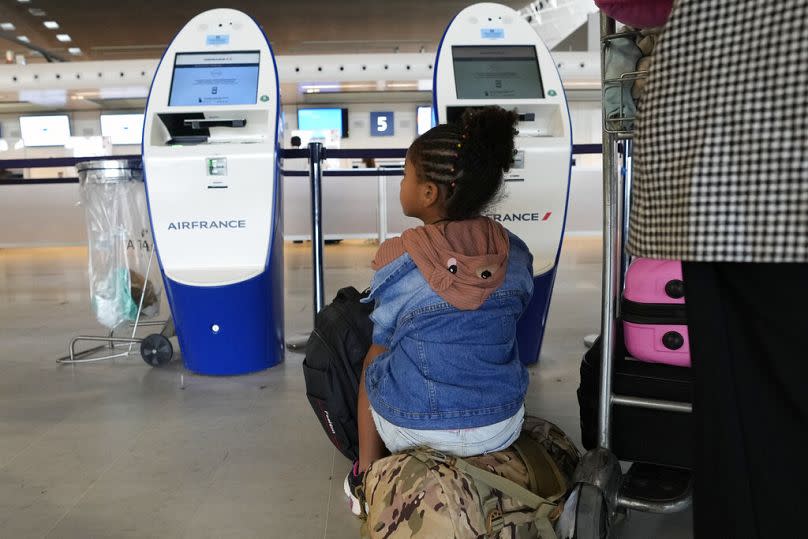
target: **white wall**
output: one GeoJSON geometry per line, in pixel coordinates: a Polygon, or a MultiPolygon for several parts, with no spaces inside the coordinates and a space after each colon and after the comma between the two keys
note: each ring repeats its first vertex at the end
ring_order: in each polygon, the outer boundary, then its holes
{"type": "MultiPolygon", "coordinates": [[[[297,107],[344,107],[349,109],[350,136],[341,141],[341,148],[407,148],[416,136],[416,106],[431,104],[425,103],[392,104],[388,103],[343,105],[339,103],[311,105],[285,106],[285,141],[287,145],[292,132],[297,126],[297,107]],[[396,124],[395,135],[391,137],[370,137],[370,115],[371,111],[394,111],[396,124]]],[[[378,180],[374,178],[331,178],[323,183],[324,207],[324,231],[327,239],[373,236],[378,230],[378,180]]],[[[601,228],[602,174],[600,155],[582,155],[576,157],[576,165],[573,169],[572,174],[567,233],[575,235],[598,234],[601,228]]],[[[309,191],[307,178],[290,178],[285,180],[285,233],[289,239],[310,238],[309,191]]],[[[570,101],[574,144],[601,143],[601,110],[599,102],[570,101]]],[[[395,235],[415,222],[402,215],[398,201],[398,177],[389,177],[386,182],[388,208],[388,232],[395,235]]],[[[286,163],[285,168],[305,168],[305,164],[286,163]]],[[[347,168],[350,163],[343,161],[342,166],[347,168]]]]}
{"type": "MultiPolygon", "coordinates": [[[[86,241],[82,208],[76,206],[78,185],[0,186],[0,246],[27,244],[42,245],[81,243],[86,241]]],[[[326,237],[376,237],[378,222],[378,179],[332,179],[324,184],[324,221],[326,237]]],[[[416,136],[416,107],[429,102],[389,103],[335,104],[349,109],[350,136],[342,141],[341,148],[407,148],[416,136]],[[370,137],[370,111],[392,111],[395,115],[395,135],[391,137],[370,137]]],[[[573,171],[567,234],[598,234],[601,227],[602,188],[600,156],[577,156],[573,171]]],[[[308,185],[305,179],[287,178],[285,184],[285,232],[291,237],[296,238],[310,234],[308,185]]],[[[574,140],[575,144],[600,143],[600,103],[585,101],[570,101],[574,140]]],[[[398,177],[391,177],[387,179],[388,220],[390,233],[400,232],[409,222],[401,213],[398,203],[398,177]]],[[[100,136],[100,112],[94,111],[70,112],[72,133],[78,136],[100,136]]],[[[30,148],[0,152],[0,159],[72,156],[72,151],[62,148],[30,148]]],[[[19,137],[18,115],[0,115],[0,130],[12,149],[19,137]]],[[[285,117],[284,143],[287,147],[291,133],[297,126],[297,105],[283,106],[285,117]]],[[[73,168],[25,171],[28,177],[76,176],[73,168]]],[[[139,154],[140,146],[113,146],[110,151],[116,155],[139,154]]],[[[294,165],[284,164],[285,168],[306,168],[305,162],[294,165]]],[[[325,104],[303,106],[330,106],[325,104]]]]}
{"type": "MultiPolygon", "coordinates": [[[[31,185],[0,185],[0,247],[24,245],[66,245],[86,243],[84,210],[79,204],[79,184],[35,184],[31,185]]],[[[9,146],[9,150],[0,152],[0,159],[12,159],[69,157],[75,155],[72,149],[52,147],[14,149],[20,138],[19,116],[27,114],[0,114],[0,133],[9,146]]],[[[66,113],[70,116],[71,136],[101,136],[100,111],[75,111],[66,113]]],[[[43,178],[76,177],[75,167],[23,169],[24,178],[43,178]]],[[[131,155],[140,153],[140,146],[112,146],[109,152],[113,155],[131,155]]]]}
{"type": "MultiPolygon", "coordinates": [[[[297,108],[340,106],[348,109],[349,136],[341,140],[340,149],[379,148],[408,148],[416,136],[416,107],[430,102],[416,103],[385,103],[294,105],[284,106],[285,144],[288,148],[292,131],[297,128],[297,108]],[[370,135],[370,112],[394,112],[394,136],[376,137],[370,135]]],[[[379,178],[343,178],[329,178],[323,182],[323,226],[326,239],[345,238],[375,237],[379,227],[379,178]]],[[[310,238],[311,233],[309,187],[307,178],[286,177],[284,188],[284,206],[285,236],[290,239],[310,238]]],[[[398,201],[399,177],[388,177],[385,182],[387,191],[389,233],[399,233],[415,222],[402,215],[398,201]]],[[[351,168],[351,160],[330,163],[331,168],[351,168]]],[[[290,169],[304,167],[304,163],[288,163],[283,166],[290,169]]]]}
{"type": "MultiPolygon", "coordinates": [[[[602,177],[602,155],[583,154],[574,156],[575,162],[572,173],[567,221],[567,235],[591,235],[600,234],[602,229],[603,190],[602,177]]],[[[574,144],[600,144],[602,140],[601,102],[597,101],[580,101],[574,100],[569,102],[574,144]]]]}
{"type": "Polygon", "coordinates": [[[590,144],[602,142],[602,133],[601,129],[602,121],[601,105],[600,101],[570,101],[569,106],[572,125],[573,137],[574,144],[590,144]]]}
{"type": "MultiPolygon", "coordinates": [[[[336,106],[349,109],[350,136],[341,142],[341,148],[407,148],[416,136],[416,107],[423,105],[430,105],[430,102],[415,102],[411,103],[375,103],[350,104],[284,105],[283,109],[285,120],[285,146],[288,146],[291,131],[297,128],[297,108],[336,106]],[[390,137],[370,137],[370,115],[371,111],[392,111],[395,115],[395,135],[390,137]]],[[[592,101],[570,101],[574,144],[601,143],[601,120],[600,103],[592,101]]],[[[0,135],[8,143],[10,150],[6,152],[0,152],[0,159],[33,157],[58,157],[71,155],[69,150],[58,148],[29,148],[13,151],[14,146],[20,139],[19,114],[0,114],[0,135]]],[[[71,120],[71,131],[74,136],[101,136],[100,111],[75,111],[67,113],[71,120]]],[[[137,154],[141,151],[139,145],[113,146],[112,153],[118,155],[137,154]]]]}

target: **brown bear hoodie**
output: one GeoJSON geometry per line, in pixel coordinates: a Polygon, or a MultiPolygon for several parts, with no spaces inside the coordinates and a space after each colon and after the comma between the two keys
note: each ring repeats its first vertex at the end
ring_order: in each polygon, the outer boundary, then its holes
{"type": "Polygon", "coordinates": [[[432,289],[448,303],[460,310],[473,310],[479,308],[483,303],[504,281],[506,275],[509,249],[508,233],[502,225],[486,217],[459,221],[446,221],[405,230],[401,237],[388,240],[381,245],[372,263],[372,269],[378,270],[407,252],[432,289]]]}

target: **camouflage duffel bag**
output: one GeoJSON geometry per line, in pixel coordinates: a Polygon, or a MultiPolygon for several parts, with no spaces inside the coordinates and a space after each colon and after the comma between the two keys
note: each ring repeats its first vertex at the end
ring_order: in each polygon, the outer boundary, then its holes
{"type": "Polygon", "coordinates": [[[553,523],[561,513],[560,502],[567,492],[572,475],[580,455],[574,443],[557,427],[551,423],[535,417],[526,417],[521,436],[509,449],[479,456],[458,458],[427,448],[415,448],[377,461],[366,471],[364,483],[367,512],[366,519],[362,526],[362,537],[373,539],[419,538],[428,539],[472,538],[513,539],[555,539],[553,523]]]}

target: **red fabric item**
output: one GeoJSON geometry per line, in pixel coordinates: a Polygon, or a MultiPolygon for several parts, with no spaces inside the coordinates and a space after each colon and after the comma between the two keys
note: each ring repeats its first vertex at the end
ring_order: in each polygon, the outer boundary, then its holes
{"type": "Polygon", "coordinates": [[[595,3],[603,13],[619,22],[635,28],[651,28],[664,26],[668,19],[673,5],[673,0],[595,0],[595,3]]]}

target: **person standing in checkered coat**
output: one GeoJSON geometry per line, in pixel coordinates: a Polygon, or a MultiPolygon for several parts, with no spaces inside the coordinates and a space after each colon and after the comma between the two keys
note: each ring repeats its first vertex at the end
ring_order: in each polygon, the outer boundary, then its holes
{"type": "Polygon", "coordinates": [[[694,524],[697,538],[804,537],[808,479],[808,269],[808,0],[678,0],[659,42],[638,115],[634,159],[635,166],[628,247],[633,256],[682,260],[695,384],[694,407],[696,433],[694,524]]]}

